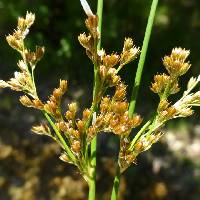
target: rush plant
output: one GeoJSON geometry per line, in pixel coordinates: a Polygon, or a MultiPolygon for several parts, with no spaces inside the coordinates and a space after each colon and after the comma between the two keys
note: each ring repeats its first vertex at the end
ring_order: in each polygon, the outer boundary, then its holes
{"type": "Polygon", "coordinates": [[[96,152],[96,136],[102,132],[112,133],[119,138],[120,144],[116,173],[111,198],[113,200],[117,198],[120,176],[130,165],[135,163],[138,155],[147,150],[163,136],[161,128],[171,119],[191,116],[193,113],[192,107],[200,105],[200,91],[192,92],[200,81],[200,76],[189,80],[187,87],[182,96],[178,101],[172,102],[168,99],[172,95],[178,93],[180,89],[179,80],[190,68],[191,64],[187,61],[190,51],[179,47],[174,48],[169,55],[164,56],[163,63],[167,73],[155,75],[152,83],[150,87],[151,91],[158,95],[159,99],[155,115],[150,119],[144,119],[134,111],[144,63],[154,17],[158,1],[153,0],[150,14],[143,45],[142,50],[134,44],[133,38],[125,38],[122,51],[119,53],[114,53],[110,54],[100,46],[101,36],[101,31],[103,0],[98,0],[98,10],[97,14],[93,14],[86,0],[81,0],[82,6],[87,16],[85,22],[88,32],[79,35],[78,40],[85,50],[94,67],[94,77],[93,98],[90,107],[83,110],[81,119],[77,118],[77,104],[74,102],[70,103],[65,110],[61,110],[61,103],[63,96],[68,91],[68,82],[60,79],[58,87],[54,89],[47,101],[42,101],[37,92],[34,73],[37,65],[43,56],[45,48],[37,46],[34,51],[27,48],[25,40],[28,35],[29,31],[35,20],[35,16],[32,12],[27,12],[25,17],[19,17],[17,27],[12,34],[7,36],[6,39],[9,45],[20,54],[21,58],[17,64],[19,70],[14,73],[14,77],[7,81],[0,80],[0,88],[7,88],[23,93],[19,100],[24,106],[39,110],[44,116],[47,122],[32,127],[32,131],[38,134],[46,135],[50,137],[61,146],[62,150],[60,159],[77,167],[83,177],[89,185],[89,192],[88,199],[95,200],[96,152]],[[120,76],[120,70],[138,57],[141,52],[130,104],[126,97],[126,93],[127,87],[120,76]],[[113,88],[115,92],[109,95],[108,88],[113,88]]]}

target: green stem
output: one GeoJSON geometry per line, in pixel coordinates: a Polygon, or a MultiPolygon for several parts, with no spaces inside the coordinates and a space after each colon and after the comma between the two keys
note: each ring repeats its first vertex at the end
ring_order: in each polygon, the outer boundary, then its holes
{"type": "Polygon", "coordinates": [[[98,20],[98,27],[99,29],[100,39],[98,43],[97,47],[98,51],[101,47],[101,40],[102,26],[102,20],[103,6],[103,0],[98,0],[97,10],[98,20]]]}
{"type": "Polygon", "coordinates": [[[140,85],[143,69],[145,61],[147,51],[150,38],[152,30],[154,19],[157,7],[158,1],[159,0],[153,0],[151,6],[151,8],[147,24],[144,38],[143,43],[143,44],[139,61],[137,70],[134,85],[132,91],[131,99],[129,109],[129,116],[132,117],[135,110],[135,108],[138,92],[140,85]]]}
{"type": "MultiPolygon", "coordinates": [[[[132,117],[134,113],[135,109],[136,101],[140,84],[143,70],[144,65],[147,51],[151,33],[152,31],[153,24],[156,11],[158,3],[158,0],[152,0],[152,2],[147,24],[142,48],[140,57],[136,74],[133,88],[129,107],[129,117],[132,117]]],[[[111,198],[111,200],[116,200],[117,198],[118,189],[119,185],[120,178],[120,174],[116,174],[116,176],[114,180],[113,188],[111,198]]]]}
{"type": "Polygon", "coordinates": [[[61,144],[66,151],[70,159],[76,164],[76,159],[74,155],[71,151],[64,139],[58,130],[54,123],[51,119],[49,115],[44,111],[43,112],[43,113],[49,123],[53,129],[55,131],[56,135],[61,143],[61,144]]]}
{"type": "Polygon", "coordinates": [[[131,142],[129,149],[131,151],[133,151],[134,146],[137,141],[140,137],[146,130],[150,125],[151,123],[150,119],[140,130],[136,135],[132,141],[131,142]]]}
{"type": "Polygon", "coordinates": [[[120,169],[119,165],[117,165],[116,174],[114,180],[114,182],[111,196],[111,200],[115,200],[119,198],[116,197],[118,197],[118,193],[120,181],[121,174],[120,173],[120,169]]]}
{"type": "MultiPolygon", "coordinates": [[[[92,140],[91,145],[91,176],[89,182],[89,195],[88,199],[91,200],[95,200],[96,186],[96,149],[97,139],[96,137],[92,140]]],[[[98,51],[101,47],[101,36],[102,22],[103,4],[103,0],[98,0],[97,11],[98,19],[99,17],[98,25],[100,37],[100,39],[97,45],[97,49],[98,51]]],[[[94,100],[96,95],[98,95],[98,89],[99,81],[97,65],[94,65],[94,83],[93,96],[93,100],[94,100]]],[[[96,105],[94,111],[95,112],[97,108],[97,106],[96,105]]]]}

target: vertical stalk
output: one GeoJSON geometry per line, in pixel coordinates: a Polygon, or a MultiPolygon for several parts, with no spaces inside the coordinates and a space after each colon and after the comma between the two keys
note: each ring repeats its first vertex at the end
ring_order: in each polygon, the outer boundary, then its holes
{"type": "Polygon", "coordinates": [[[119,165],[117,165],[116,174],[114,180],[114,182],[111,196],[111,200],[116,200],[117,198],[119,187],[121,174],[120,173],[120,169],[119,165]]]}
{"type": "Polygon", "coordinates": [[[139,61],[137,70],[133,87],[132,92],[130,104],[129,109],[129,116],[132,117],[135,110],[135,108],[138,92],[140,86],[141,78],[145,61],[147,51],[150,38],[152,30],[154,19],[157,7],[158,1],[159,0],[153,0],[151,6],[151,8],[147,24],[144,38],[143,43],[143,44],[139,61]]]}
{"type": "MultiPolygon", "coordinates": [[[[143,44],[139,61],[135,78],[134,84],[132,89],[132,93],[129,108],[129,117],[132,117],[135,110],[135,108],[138,92],[141,80],[141,78],[145,61],[147,51],[150,38],[152,30],[154,19],[158,3],[158,0],[152,0],[152,2],[147,24],[144,37],[143,44]]],[[[117,200],[119,185],[120,181],[120,177],[121,175],[119,170],[119,166],[118,166],[115,177],[113,187],[111,198],[111,200],[117,200]]]]}
{"type": "MultiPolygon", "coordinates": [[[[88,199],[91,200],[95,200],[96,188],[96,151],[97,141],[97,137],[96,137],[92,140],[91,145],[91,176],[89,182],[89,195],[88,199]]],[[[98,0],[97,10],[98,20],[98,25],[100,37],[99,43],[97,45],[97,49],[98,51],[101,47],[101,36],[102,22],[103,4],[103,0],[98,0]]],[[[94,83],[93,96],[93,100],[95,99],[95,95],[98,94],[97,88],[98,84],[98,71],[97,67],[99,66],[94,66],[94,83]]],[[[98,108],[97,107],[96,105],[94,111],[98,108]]]]}

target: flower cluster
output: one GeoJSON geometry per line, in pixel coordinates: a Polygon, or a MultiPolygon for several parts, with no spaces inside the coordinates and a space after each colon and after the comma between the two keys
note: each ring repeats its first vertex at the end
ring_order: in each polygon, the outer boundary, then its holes
{"type": "Polygon", "coordinates": [[[88,17],[85,22],[86,24],[87,29],[89,30],[89,34],[84,33],[79,35],[78,39],[81,45],[86,49],[86,53],[88,56],[92,61],[95,67],[96,74],[96,78],[98,83],[97,88],[98,92],[95,96],[95,101],[99,103],[105,91],[105,88],[110,87],[117,86],[121,84],[121,79],[118,73],[122,67],[137,58],[137,57],[139,53],[140,52],[138,47],[134,46],[133,41],[131,38],[126,38],[124,42],[124,46],[121,54],[119,56],[117,53],[107,54],[104,49],[98,50],[97,49],[97,45],[100,39],[98,28],[98,16],[94,15],[88,15],[88,17]]]}
{"type": "Polygon", "coordinates": [[[198,92],[194,94],[189,94],[192,89],[196,86],[199,81],[199,77],[198,79],[193,78],[189,81],[187,91],[185,91],[183,97],[177,102],[173,105],[172,104],[168,102],[168,97],[172,94],[173,94],[177,93],[180,89],[178,85],[178,81],[180,76],[186,73],[189,69],[191,65],[186,60],[189,54],[189,50],[187,50],[180,48],[174,48],[172,51],[170,56],[165,56],[163,60],[163,64],[168,72],[169,74],[170,75],[163,74],[154,76],[154,83],[152,83],[151,89],[154,93],[158,93],[160,100],[157,111],[158,113],[157,121],[161,124],[162,124],[170,119],[180,117],[185,117],[190,116],[193,112],[191,108],[192,105],[199,101],[199,92],[198,92]]]}
{"type": "Polygon", "coordinates": [[[12,35],[7,35],[6,39],[8,43],[11,47],[19,52],[22,57],[22,60],[19,60],[17,65],[21,71],[19,72],[15,72],[14,74],[14,78],[12,78],[8,81],[7,82],[2,80],[0,80],[0,87],[4,88],[7,87],[11,88],[12,90],[21,91],[25,92],[26,93],[35,99],[38,99],[37,94],[34,82],[34,70],[37,63],[43,56],[44,52],[44,47],[36,47],[36,48],[35,52],[31,52],[28,48],[26,48],[24,41],[28,33],[30,28],[34,22],[35,18],[35,15],[31,13],[27,12],[25,19],[21,17],[18,19],[18,23],[17,28],[12,35]]]}
{"type": "Polygon", "coordinates": [[[63,152],[59,159],[73,164],[77,166],[84,177],[88,181],[92,175],[92,153],[89,149],[92,139],[100,132],[110,132],[119,137],[120,142],[120,146],[118,158],[118,163],[121,172],[127,169],[131,164],[136,162],[136,158],[140,153],[149,149],[154,143],[158,141],[163,134],[160,129],[170,119],[189,116],[193,113],[192,106],[200,106],[200,92],[190,93],[200,81],[200,77],[190,79],[186,90],[178,101],[174,103],[170,102],[168,97],[173,94],[179,92],[180,88],[178,82],[180,77],[188,71],[191,65],[186,60],[190,51],[180,48],[174,48],[169,56],[163,57],[163,64],[169,74],[154,75],[154,81],[151,86],[151,90],[159,96],[159,101],[155,116],[144,124],[140,130],[132,137],[131,132],[143,122],[142,118],[136,114],[130,117],[128,113],[129,109],[129,104],[126,98],[126,91],[127,87],[120,77],[119,72],[125,65],[137,58],[140,52],[131,38],[126,38],[121,53],[117,53],[107,54],[104,49],[98,50],[98,44],[100,40],[100,35],[98,27],[98,16],[93,14],[86,0],[81,0],[81,3],[87,15],[85,23],[89,33],[84,33],[79,35],[78,39],[81,45],[85,48],[87,56],[90,58],[94,65],[94,81],[93,100],[90,107],[83,110],[81,119],[77,118],[78,107],[75,102],[69,103],[67,111],[62,111],[61,100],[68,88],[68,84],[66,80],[60,80],[59,87],[54,89],[52,94],[45,103],[38,96],[35,83],[34,74],[35,67],[39,60],[43,57],[44,51],[44,47],[39,47],[33,52],[28,49],[25,44],[25,39],[35,19],[35,15],[31,13],[27,13],[25,18],[19,18],[17,28],[12,35],[8,35],[6,38],[10,46],[19,52],[22,58],[18,62],[19,72],[14,72],[14,77],[7,81],[0,80],[0,88],[8,87],[13,90],[25,92],[20,98],[20,102],[25,106],[35,108],[42,111],[49,124],[44,123],[32,127],[33,132],[49,136],[61,145],[63,152]],[[112,97],[106,94],[108,88],[114,88],[112,97]]]}
{"type": "Polygon", "coordinates": [[[46,112],[57,120],[58,120],[62,119],[61,106],[61,99],[63,95],[64,95],[67,90],[67,81],[65,80],[60,80],[60,84],[58,88],[54,89],[53,93],[50,97],[46,104],[44,105],[44,109],[46,112]]]}
{"type": "Polygon", "coordinates": [[[163,59],[163,64],[168,72],[170,74],[168,75],[164,74],[160,75],[155,75],[154,78],[154,83],[152,83],[151,89],[154,93],[158,93],[159,97],[162,99],[167,99],[168,96],[175,93],[179,92],[180,89],[178,83],[179,77],[184,74],[188,71],[191,65],[190,66],[189,62],[186,62],[186,60],[190,52],[187,50],[180,48],[174,48],[172,51],[170,56],[165,56],[163,59]]]}
{"type": "Polygon", "coordinates": [[[125,99],[126,91],[126,86],[122,83],[116,87],[115,95],[111,98],[107,97],[102,98],[100,105],[100,113],[96,118],[93,124],[89,127],[88,132],[88,138],[90,142],[96,134],[101,131],[106,132],[111,132],[121,137],[128,136],[133,128],[134,128],[140,125],[142,121],[141,116],[137,115],[131,118],[129,118],[128,113],[128,108],[129,104],[128,103],[125,99]]]}
{"type": "Polygon", "coordinates": [[[136,158],[140,153],[149,149],[154,143],[158,141],[163,134],[159,129],[169,120],[180,117],[185,117],[189,116],[193,114],[192,106],[200,106],[200,92],[190,93],[196,86],[200,81],[200,77],[196,78],[191,78],[188,83],[187,90],[183,94],[182,98],[180,98],[176,103],[169,102],[168,97],[173,94],[177,93],[180,89],[178,83],[179,77],[187,72],[191,65],[186,60],[189,54],[189,51],[184,49],[178,48],[174,48],[170,56],[164,56],[163,63],[169,74],[154,75],[154,81],[151,86],[151,90],[159,95],[160,99],[157,109],[157,113],[153,119],[147,122],[135,136],[132,140],[126,135],[120,139],[120,149],[118,162],[120,167],[121,172],[122,172],[133,163],[136,163],[136,158]]]}

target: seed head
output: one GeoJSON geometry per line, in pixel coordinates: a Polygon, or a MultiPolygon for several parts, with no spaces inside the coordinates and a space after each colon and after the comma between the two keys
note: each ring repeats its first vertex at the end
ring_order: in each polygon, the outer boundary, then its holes
{"type": "Polygon", "coordinates": [[[17,39],[16,37],[12,35],[8,35],[7,37],[6,35],[6,39],[9,45],[14,49],[19,50],[17,51],[22,51],[23,47],[23,45],[22,41],[17,39]]]}
{"type": "Polygon", "coordinates": [[[59,157],[59,159],[63,161],[64,162],[65,162],[69,163],[70,161],[70,160],[67,154],[66,153],[62,153],[59,157]]]}
{"type": "Polygon", "coordinates": [[[133,40],[130,38],[125,38],[123,50],[120,57],[120,65],[122,66],[134,60],[135,59],[136,59],[140,52],[138,47],[135,47],[133,44],[133,40]]]}
{"type": "Polygon", "coordinates": [[[81,33],[78,37],[78,39],[81,45],[87,50],[92,51],[93,45],[92,39],[91,35],[86,36],[86,35],[84,32],[82,35],[81,33]]]}
{"type": "Polygon", "coordinates": [[[46,135],[51,136],[51,132],[49,127],[47,126],[49,125],[42,123],[44,124],[37,125],[32,127],[31,131],[32,131],[37,134],[44,135],[46,135]]]}
{"type": "Polygon", "coordinates": [[[27,12],[26,15],[25,21],[27,28],[30,28],[34,22],[35,20],[35,14],[31,13],[32,12],[27,12]]]}
{"type": "Polygon", "coordinates": [[[110,54],[112,55],[105,55],[103,58],[103,65],[108,69],[113,67],[118,63],[119,59],[119,55],[115,54],[110,54]]]}
{"type": "Polygon", "coordinates": [[[174,77],[176,77],[180,76],[184,74],[189,70],[190,66],[191,66],[189,62],[185,62],[190,52],[191,51],[180,48],[174,48],[172,51],[170,56],[165,56],[163,60],[163,64],[167,70],[170,75],[174,77]]]}

